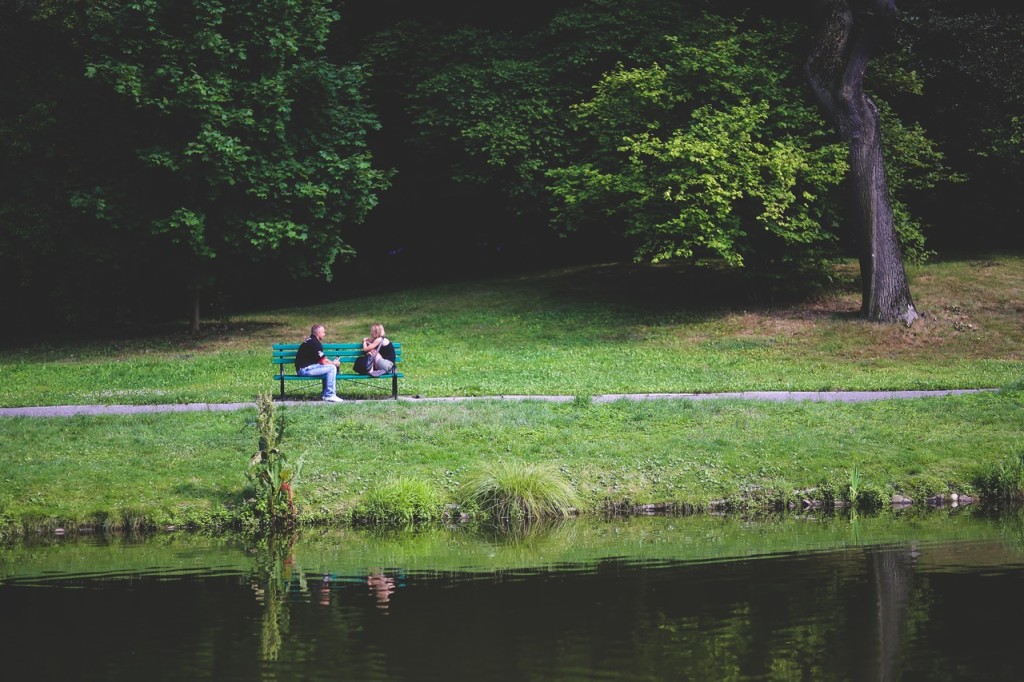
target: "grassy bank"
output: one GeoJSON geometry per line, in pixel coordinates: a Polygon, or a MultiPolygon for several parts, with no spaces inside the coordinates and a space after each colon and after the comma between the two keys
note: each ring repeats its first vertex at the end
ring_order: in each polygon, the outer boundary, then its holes
{"type": "MultiPolygon", "coordinates": [[[[911,287],[923,318],[910,329],[858,320],[859,295],[852,263],[837,268],[835,289],[812,300],[796,304],[737,307],[723,302],[724,291],[736,281],[665,267],[617,265],[585,267],[352,298],[320,306],[236,315],[225,327],[196,337],[173,333],[99,343],[50,338],[34,340],[30,347],[0,350],[0,406],[106,403],[248,402],[259,392],[275,390],[269,356],[272,342],[301,340],[314,320],[327,325],[330,340],[357,340],[366,334],[370,323],[379,318],[407,350],[402,393],[427,396],[522,395],[585,395],[642,392],[708,392],[754,390],[919,389],[998,387],[1022,380],[1024,370],[1024,257],[1002,255],[991,258],[938,262],[910,268],[911,287]]],[[[342,395],[367,396],[362,384],[341,386],[342,395]]]]}
{"type": "MultiPolygon", "coordinates": [[[[274,389],[268,348],[275,341],[300,339],[313,321],[326,323],[332,340],[357,340],[377,318],[407,350],[402,393],[435,396],[560,394],[580,397],[570,402],[395,403],[388,401],[285,407],[288,454],[306,459],[296,498],[307,520],[345,520],[372,488],[397,475],[430,485],[444,501],[458,501],[461,482],[489,462],[511,460],[549,465],[571,481],[585,509],[664,503],[700,508],[725,499],[732,507],[780,505],[803,498],[843,498],[859,473],[861,489],[881,500],[898,493],[917,499],[951,492],[976,493],[981,480],[1024,454],[1024,257],[1004,256],[943,261],[910,268],[911,285],[923,319],[909,329],[860,321],[853,264],[837,268],[835,289],[812,300],[790,305],[731,307],[718,294],[723,280],[665,267],[593,266],[352,298],[314,307],[238,315],[219,331],[196,337],[170,334],[100,343],[46,339],[46,345],[0,351],[0,406],[105,403],[242,402],[274,389]],[[768,404],[731,401],[592,404],[586,397],[609,393],[970,388],[1008,386],[999,394],[857,404],[768,404]]],[[[1,418],[0,520],[8,527],[45,529],[59,526],[214,525],[236,521],[246,508],[244,468],[256,448],[255,409],[233,413],[194,413],[42,419],[1,418]]],[[[342,395],[365,397],[365,387],[341,387],[342,395]]]]}
{"type": "MultiPolygon", "coordinates": [[[[306,461],[296,497],[304,519],[347,522],[353,508],[375,486],[397,474],[428,483],[445,501],[458,502],[461,481],[487,463],[511,459],[551,465],[568,478],[581,496],[584,510],[663,502],[699,508],[724,499],[735,508],[772,506],[805,498],[845,497],[855,468],[861,473],[861,487],[886,498],[901,493],[921,503],[929,496],[953,492],[977,494],[978,481],[1024,453],[1024,391],[853,404],[720,401],[620,401],[606,404],[527,402],[397,403],[388,401],[337,406],[313,404],[280,409],[287,421],[285,451],[306,461]]],[[[254,411],[0,420],[0,440],[5,446],[0,515],[19,528],[38,529],[81,525],[213,525],[232,522],[244,513],[245,466],[256,447],[254,411]]]]}

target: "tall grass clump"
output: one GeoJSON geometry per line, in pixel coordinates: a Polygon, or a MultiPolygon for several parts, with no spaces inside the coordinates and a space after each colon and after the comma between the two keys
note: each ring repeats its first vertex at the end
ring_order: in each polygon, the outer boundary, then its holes
{"type": "Polygon", "coordinates": [[[995,503],[1019,503],[1024,502],[1024,452],[1020,452],[1000,462],[990,471],[979,476],[975,483],[983,499],[995,503]]]}
{"type": "Polygon", "coordinates": [[[442,517],[444,501],[432,484],[421,480],[405,477],[392,477],[370,488],[353,510],[352,517],[355,523],[362,524],[391,526],[433,521],[442,517]]]}
{"type": "Polygon", "coordinates": [[[463,484],[464,495],[469,505],[480,510],[492,520],[501,523],[519,523],[552,517],[563,518],[574,513],[579,503],[578,494],[570,482],[558,471],[551,467],[515,461],[500,461],[486,464],[480,468],[467,474],[463,484]]]}
{"type": "Polygon", "coordinates": [[[131,509],[122,509],[114,513],[99,513],[93,514],[91,519],[85,525],[98,529],[104,533],[126,533],[130,534],[139,533],[149,529],[154,525],[151,520],[144,512],[131,509]]]}

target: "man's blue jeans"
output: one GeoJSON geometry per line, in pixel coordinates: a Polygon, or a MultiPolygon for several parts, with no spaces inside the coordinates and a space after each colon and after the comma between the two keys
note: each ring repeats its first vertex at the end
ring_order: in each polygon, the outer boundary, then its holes
{"type": "Polygon", "coordinates": [[[322,397],[327,398],[335,395],[337,367],[333,364],[316,364],[301,368],[297,372],[299,376],[308,376],[310,377],[323,376],[323,388],[322,397]]]}

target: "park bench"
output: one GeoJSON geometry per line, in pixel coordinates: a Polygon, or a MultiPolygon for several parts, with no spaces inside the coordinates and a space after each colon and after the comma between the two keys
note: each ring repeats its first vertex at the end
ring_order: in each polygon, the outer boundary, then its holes
{"type": "MultiPolygon", "coordinates": [[[[341,363],[337,375],[337,381],[357,381],[368,380],[372,382],[380,380],[390,380],[392,398],[398,399],[398,379],[404,376],[399,370],[399,364],[402,360],[402,347],[400,343],[393,342],[396,360],[394,372],[376,377],[355,373],[351,370],[354,361],[363,354],[361,343],[322,343],[325,355],[330,359],[339,359],[341,363]]],[[[275,370],[274,380],[280,382],[280,397],[285,398],[285,381],[309,381],[322,382],[322,377],[309,377],[296,375],[294,363],[296,353],[300,345],[299,343],[284,343],[272,345],[272,360],[275,370]]]]}

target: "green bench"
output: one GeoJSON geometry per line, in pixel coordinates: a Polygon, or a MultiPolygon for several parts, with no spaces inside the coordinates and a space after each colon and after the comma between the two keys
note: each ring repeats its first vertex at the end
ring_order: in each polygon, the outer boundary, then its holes
{"type": "MultiPolygon", "coordinates": [[[[398,379],[404,377],[398,367],[402,359],[402,347],[400,343],[392,342],[395,352],[396,361],[394,372],[376,377],[354,373],[351,368],[356,359],[363,355],[361,343],[322,343],[325,355],[332,360],[336,358],[340,360],[340,366],[336,377],[338,381],[381,380],[391,380],[391,388],[392,398],[398,399],[398,379]]],[[[322,382],[322,377],[309,377],[296,375],[294,363],[296,353],[300,345],[299,343],[284,343],[272,345],[272,362],[275,369],[274,380],[280,382],[280,397],[285,398],[285,381],[311,381],[322,382]]]]}

